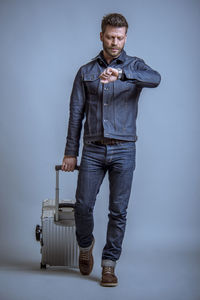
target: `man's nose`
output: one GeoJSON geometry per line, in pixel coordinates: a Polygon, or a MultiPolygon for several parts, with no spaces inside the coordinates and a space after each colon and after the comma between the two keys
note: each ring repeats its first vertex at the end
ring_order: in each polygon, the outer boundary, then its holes
{"type": "Polygon", "coordinates": [[[117,45],[117,38],[113,38],[112,40],[112,44],[115,45],[117,45]]]}

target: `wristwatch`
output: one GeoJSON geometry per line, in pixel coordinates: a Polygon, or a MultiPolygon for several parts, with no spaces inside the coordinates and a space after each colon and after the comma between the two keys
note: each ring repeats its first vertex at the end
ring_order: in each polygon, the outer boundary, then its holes
{"type": "Polygon", "coordinates": [[[119,81],[122,77],[123,72],[121,68],[117,68],[118,72],[118,79],[119,81]]]}

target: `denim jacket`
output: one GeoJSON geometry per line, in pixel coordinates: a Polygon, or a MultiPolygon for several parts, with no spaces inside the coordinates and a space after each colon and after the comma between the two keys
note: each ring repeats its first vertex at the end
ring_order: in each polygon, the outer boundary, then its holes
{"type": "Polygon", "coordinates": [[[65,155],[74,156],[78,156],[80,136],[81,132],[83,119],[85,119],[84,126],[84,142],[99,140],[104,137],[129,141],[136,141],[136,120],[137,116],[139,95],[143,87],[156,87],[160,84],[161,77],[159,73],[151,68],[140,58],[128,56],[124,50],[123,50],[118,58],[115,59],[108,65],[103,56],[103,50],[90,62],[82,66],[79,70],[75,78],[70,100],[70,113],[67,138],[66,140],[65,155]],[[99,75],[108,67],[119,68],[123,70],[123,75],[121,79],[105,84],[100,83],[99,75]]]}

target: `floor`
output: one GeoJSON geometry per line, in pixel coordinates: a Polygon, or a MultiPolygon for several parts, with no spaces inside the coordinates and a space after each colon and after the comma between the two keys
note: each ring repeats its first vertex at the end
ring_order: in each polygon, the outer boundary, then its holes
{"type": "Polygon", "coordinates": [[[34,260],[11,260],[2,262],[0,268],[0,300],[34,300],[38,299],[53,300],[68,299],[97,300],[101,299],[108,300],[117,300],[124,297],[127,300],[200,300],[200,270],[199,268],[200,256],[199,252],[190,250],[176,250],[156,249],[146,250],[136,249],[131,253],[126,253],[117,264],[116,271],[119,282],[119,286],[112,288],[107,288],[100,286],[99,282],[101,273],[100,260],[94,250],[95,265],[93,271],[90,276],[81,276],[78,270],[68,270],[65,268],[49,267],[45,270],[40,270],[38,261],[34,258],[34,260]]]}

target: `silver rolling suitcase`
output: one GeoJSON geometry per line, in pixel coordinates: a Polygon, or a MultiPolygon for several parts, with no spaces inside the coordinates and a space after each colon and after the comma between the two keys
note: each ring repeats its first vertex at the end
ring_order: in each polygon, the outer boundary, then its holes
{"type": "MultiPolygon", "coordinates": [[[[45,269],[47,265],[52,266],[64,266],[72,268],[78,268],[79,248],[76,239],[75,229],[74,210],[74,201],[70,200],[63,200],[59,202],[59,170],[61,170],[61,166],[55,166],[56,174],[56,191],[55,200],[49,199],[44,200],[42,206],[41,226],[36,224],[35,232],[36,240],[40,241],[41,247],[41,255],[42,255],[40,267],[45,269]]],[[[78,170],[78,167],[75,168],[78,170]]]]}

